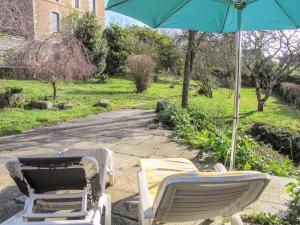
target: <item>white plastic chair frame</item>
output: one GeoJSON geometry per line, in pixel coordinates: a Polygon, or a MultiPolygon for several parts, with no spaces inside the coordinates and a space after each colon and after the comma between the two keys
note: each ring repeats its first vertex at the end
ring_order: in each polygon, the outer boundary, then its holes
{"type": "MultiPolygon", "coordinates": [[[[114,167],[114,161],[113,152],[107,148],[102,148],[99,150],[105,152],[105,154],[100,154],[100,158],[102,157],[106,157],[106,166],[105,164],[106,170],[106,174],[108,175],[109,183],[112,187],[113,186],[115,182],[114,167]]],[[[58,157],[65,156],[69,156],[66,154],[70,152],[69,149],[65,149],[61,151],[60,151],[58,155],[58,157]]],[[[100,163],[99,161],[98,163],[100,163]]]]}
{"type": "MultiPolygon", "coordinates": [[[[85,191],[77,193],[59,194],[30,194],[30,197],[27,198],[25,202],[24,209],[20,212],[15,215],[4,222],[0,225],[12,225],[10,224],[19,225],[58,225],[62,224],[83,225],[101,225],[100,221],[103,213],[103,209],[105,208],[105,225],[111,225],[111,197],[105,194],[102,194],[94,208],[88,211],[87,210],[87,192],[85,191]],[[77,197],[81,198],[81,208],[79,212],[50,213],[34,213],[35,204],[34,204],[36,200],[47,199],[58,200],[63,198],[64,199],[79,198],[77,197]],[[48,219],[51,218],[64,218],[67,220],[47,221],[28,221],[31,219],[48,219]],[[83,219],[75,219],[79,217],[83,219]]],[[[79,203],[76,201],[65,202],[70,206],[79,203]]],[[[49,209],[56,209],[55,205],[51,205],[53,206],[48,208],[49,209]]],[[[47,209],[47,206],[42,208],[47,209]]],[[[62,205],[61,201],[59,204],[62,205]]],[[[59,208],[62,209],[63,207],[59,208]]]]}
{"type": "MultiPolygon", "coordinates": [[[[27,187],[29,191],[29,197],[27,197],[23,210],[2,223],[1,225],[43,225],[58,225],[62,224],[83,225],[101,225],[100,221],[105,208],[105,225],[111,225],[111,197],[103,192],[103,188],[101,188],[101,192],[97,201],[93,205],[91,209],[87,211],[88,199],[88,194],[86,188],[84,190],[80,191],[58,194],[60,193],[51,193],[35,194],[33,189],[27,183],[27,187]],[[70,209],[71,206],[73,210],[80,210],[75,212],[49,213],[36,213],[34,212],[37,207],[43,210],[59,210],[70,209]],[[35,221],[33,222],[29,219],[48,219],[51,218],[63,218],[67,220],[35,221]],[[59,201],[64,198],[64,201],[59,201]],[[70,201],[66,200],[70,198],[70,201]],[[52,199],[49,201],[44,201],[52,199]]],[[[88,156],[84,156],[81,161],[82,167],[85,171],[86,175],[96,170],[99,171],[99,167],[97,161],[93,158],[88,156]]],[[[104,172],[100,182],[105,183],[107,173],[109,176],[110,184],[113,185],[114,181],[114,176],[112,160],[112,152],[106,149],[108,156],[108,164],[104,168],[109,170],[104,172]]],[[[13,173],[18,176],[23,176],[18,158],[14,157],[7,160],[14,165],[13,173]]],[[[22,170],[31,169],[36,169],[33,167],[22,167],[22,170]]],[[[79,168],[78,164],[73,166],[68,166],[68,168],[79,168]]],[[[10,168],[10,173],[12,168],[10,168]]]]}
{"type": "MultiPolygon", "coordinates": [[[[152,206],[150,202],[149,193],[146,179],[144,171],[139,171],[137,177],[138,175],[139,195],[139,224],[143,225],[162,224],[161,222],[156,220],[158,209],[159,211],[159,205],[163,199],[165,190],[168,185],[173,184],[171,183],[177,179],[174,177],[170,184],[166,179],[161,186],[157,196],[155,200],[155,207],[152,206]]],[[[251,175],[254,180],[256,179],[260,180],[261,179],[265,181],[264,185],[261,189],[261,191],[253,202],[257,200],[259,196],[263,191],[268,184],[270,179],[268,175],[264,174],[255,174],[251,175]]],[[[194,182],[196,178],[198,184],[207,184],[207,177],[197,177],[190,176],[192,177],[185,177],[185,181],[194,182]]],[[[236,214],[230,216],[231,224],[234,225],[243,225],[241,218],[238,213],[234,213],[236,214]]],[[[217,163],[214,168],[219,172],[227,172],[226,168],[221,164],[217,163]]],[[[231,180],[234,182],[242,182],[242,180],[238,180],[234,177],[228,176],[224,176],[223,179],[231,180]]],[[[210,184],[214,184],[213,182],[214,178],[210,177],[210,184]]],[[[211,217],[207,217],[200,218],[201,216],[200,214],[198,219],[208,219],[211,217]]],[[[183,178],[178,177],[179,181],[183,178]]],[[[221,184],[218,180],[217,184],[221,184]]],[[[180,222],[186,222],[184,221],[177,221],[180,222]]]]}

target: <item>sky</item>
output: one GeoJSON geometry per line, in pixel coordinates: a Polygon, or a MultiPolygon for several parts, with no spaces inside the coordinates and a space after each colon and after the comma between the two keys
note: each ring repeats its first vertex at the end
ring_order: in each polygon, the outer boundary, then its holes
{"type": "MultiPolygon", "coordinates": [[[[105,10],[105,22],[106,26],[108,26],[112,23],[115,23],[122,26],[130,26],[135,25],[146,26],[146,25],[136,20],[126,16],[120,14],[115,12],[105,10]]],[[[105,7],[107,4],[108,0],[105,0],[105,7]]]]}
{"type": "Polygon", "coordinates": [[[136,20],[126,16],[120,14],[115,12],[109,11],[105,11],[105,22],[106,26],[108,26],[112,23],[115,23],[122,26],[128,26],[137,25],[144,26],[146,25],[136,20]]]}

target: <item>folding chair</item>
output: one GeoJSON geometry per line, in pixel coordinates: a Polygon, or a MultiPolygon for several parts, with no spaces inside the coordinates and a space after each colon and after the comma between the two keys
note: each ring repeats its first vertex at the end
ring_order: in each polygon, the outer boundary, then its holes
{"type": "MultiPolygon", "coordinates": [[[[83,156],[38,157],[26,158],[18,158],[14,157],[7,160],[6,166],[11,176],[22,193],[27,196],[23,210],[14,216],[2,223],[2,225],[16,224],[23,225],[56,225],[60,224],[87,225],[91,224],[100,225],[103,214],[105,219],[105,225],[111,225],[111,198],[104,193],[107,173],[107,165],[113,165],[107,160],[111,160],[111,152],[107,149],[99,149],[95,153],[103,158],[95,158],[87,155],[83,156]]],[[[113,176],[113,171],[108,172],[113,176]]]]}
{"type": "Polygon", "coordinates": [[[245,171],[227,172],[224,166],[220,164],[215,165],[218,172],[199,172],[192,162],[186,159],[174,158],[169,159],[141,159],[141,169],[138,173],[138,180],[140,197],[139,208],[139,223],[144,225],[157,224],[162,224],[176,222],[198,221],[206,219],[211,219],[220,216],[227,216],[231,218],[231,224],[236,225],[243,225],[242,221],[238,213],[257,200],[270,181],[269,175],[251,171],[245,171]]]}

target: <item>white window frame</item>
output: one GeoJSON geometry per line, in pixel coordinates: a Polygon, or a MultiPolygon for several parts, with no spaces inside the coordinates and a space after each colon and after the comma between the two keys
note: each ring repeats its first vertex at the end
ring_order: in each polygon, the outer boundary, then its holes
{"type": "Polygon", "coordinates": [[[78,7],[76,7],[76,0],[73,0],[72,1],[72,7],[76,9],[80,9],[80,0],[77,0],[78,1],[78,7]]]}
{"type": "Polygon", "coordinates": [[[56,11],[50,11],[50,28],[51,34],[54,33],[59,33],[61,30],[61,16],[60,12],[56,11]],[[59,31],[54,31],[53,26],[53,14],[55,14],[59,17],[57,17],[58,19],[57,24],[58,28],[57,30],[59,31]]]}
{"type": "Polygon", "coordinates": [[[89,0],[89,11],[96,14],[94,15],[97,15],[97,0],[89,0]]]}

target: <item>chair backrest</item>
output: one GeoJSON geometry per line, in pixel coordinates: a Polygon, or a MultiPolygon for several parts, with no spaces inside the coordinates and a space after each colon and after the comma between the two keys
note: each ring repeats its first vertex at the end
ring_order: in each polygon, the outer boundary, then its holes
{"type": "Polygon", "coordinates": [[[80,156],[81,157],[85,157],[87,156],[92,157],[97,160],[98,165],[100,172],[99,170],[100,181],[104,181],[102,182],[101,183],[101,190],[102,194],[105,190],[106,186],[106,179],[107,171],[111,169],[112,165],[112,158],[110,150],[105,148],[102,148],[98,149],[86,149],[85,151],[79,150],[64,151],[61,155],[61,157],[76,157],[80,156]],[[109,165],[109,168],[106,167],[109,165]]]}
{"type": "Polygon", "coordinates": [[[163,182],[154,203],[154,210],[156,215],[155,222],[163,223],[174,222],[181,222],[198,220],[212,218],[222,215],[225,216],[230,216],[242,210],[249,205],[257,200],[258,198],[270,181],[268,174],[252,174],[254,175],[234,176],[203,177],[199,176],[171,176],[166,178],[163,182]]]}
{"type": "Polygon", "coordinates": [[[14,157],[7,160],[6,166],[11,176],[14,180],[22,193],[28,196],[32,193],[40,194],[52,191],[67,190],[82,190],[86,188],[89,194],[95,199],[101,195],[101,191],[99,173],[99,169],[97,161],[91,157],[85,156],[83,157],[44,157],[22,158],[18,158],[14,157]]]}

